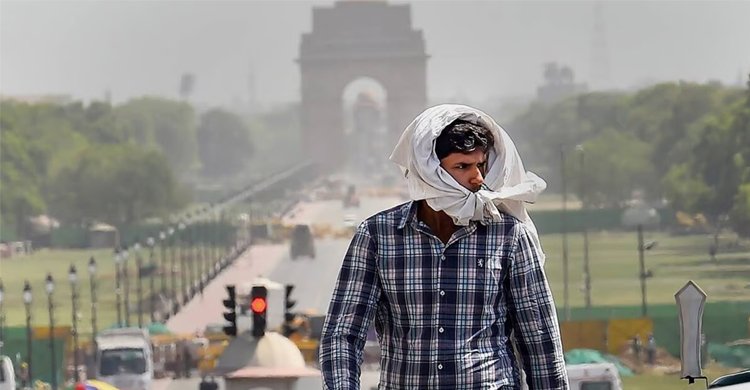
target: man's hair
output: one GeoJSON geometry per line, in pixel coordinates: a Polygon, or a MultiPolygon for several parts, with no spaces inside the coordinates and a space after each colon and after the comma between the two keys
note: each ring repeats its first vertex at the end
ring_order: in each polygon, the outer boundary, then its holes
{"type": "Polygon", "coordinates": [[[440,160],[452,153],[460,153],[467,154],[479,148],[487,152],[494,146],[494,139],[492,134],[489,130],[482,126],[474,124],[464,120],[458,119],[446,126],[437,138],[435,142],[435,152],[439,160],[440,160]]]}

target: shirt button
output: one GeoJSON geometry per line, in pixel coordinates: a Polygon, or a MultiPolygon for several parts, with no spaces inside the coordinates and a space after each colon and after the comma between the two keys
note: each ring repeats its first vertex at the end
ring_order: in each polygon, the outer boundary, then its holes
{"type": "Polygon", "coordinates": [[[444,261],[446,258],[444,255],[441,255],[441,261],[444,261]]]}
{"type": "Polygon", "coordinates": [[[441,295],[439,296],[444,296],[445,295],[445,291],[443,290],[441,290],[439,294],[441,295]]]}
{"type": "Polygon", "coordinates": [[[437,368],[440,370],[444,369],[443,368],[443,365],[442,364],[438,364],[437,368]]]}
{"type": "Polygon", "coordinates": [[[438,329],[439,333],[443,333],[444,332],[444,328],[442,327],[441,327],[438,329]]]}

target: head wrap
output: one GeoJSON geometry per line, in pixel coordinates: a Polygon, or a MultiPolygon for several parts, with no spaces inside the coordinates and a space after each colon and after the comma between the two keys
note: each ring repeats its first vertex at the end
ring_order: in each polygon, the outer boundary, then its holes
{"type": "Polygon", "coordinates": [[[471,221],[487,222],[501,220],[501,211],[518,219],[528,227],[534,241],[540,247],[537,231],[525,207],[525,203],[533,203],[537,197],[546,187],[546,182],[534,173],[525,171],[520,157],[513,142],[505,131],[487,114],[477,109],[463,105],[445,104],[429,108],[416,117],[404,131],[389,159],[400,166],[407,180],[411,200],[425,200],[433,210],[443,211],[452,218],[455,225],[466,226],[471,221]],[[434,151],[435,141],[445,127],[457,119],[463,120],[486,128],[493,134],[494,146],[488,153],[487,168],[482,189],[474,193],[460,184],[442,167],[434,151]]]}

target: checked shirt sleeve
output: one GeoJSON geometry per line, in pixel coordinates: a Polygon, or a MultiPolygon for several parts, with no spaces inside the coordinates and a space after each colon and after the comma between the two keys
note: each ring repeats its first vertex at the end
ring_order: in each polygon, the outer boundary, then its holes
{"type": "Polygon", "coordinates": [[[376,264],[375,245],[365,222],[358,228],[349,246],[341,267],[323,328],[320,344],[320,354],[319,359],[323,380],[323,389],[349,389],[356,390],[360,388],[359,377],[367,331],[374,318],[381,289],[376,264]]]}
{"type": "Polygon", "coordinates": [[[544,270],[539,261],[542,249],[535,245],[525,225],[519,223],[515,228],[516,244],[510,268],[509,284],[510,290],[509,307],[512,324],[517,338],[519,351],[522,359],[528,385],[530,390],[569,389],[558,322],[552,296],[544,270]]]}

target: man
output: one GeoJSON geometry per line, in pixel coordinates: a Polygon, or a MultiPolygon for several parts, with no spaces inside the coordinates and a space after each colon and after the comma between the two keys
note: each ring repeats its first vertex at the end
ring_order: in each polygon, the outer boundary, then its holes
{"type": "Polygon", "coordinates": [[[543,268],[544,258],[534,226],[524,208],[524,201],[531,201],[547,186],[540,178],[524,169],[514,145],[502,128],[483,112],[466,106],[442,105],[425,110],[407,127],[391,157],[405,172],[412,201],[369,217],[359,226],[345,256],[329,308],[321,339],[320,361],[325,389],[358,389],[362,351],[368,328],[374,319],[381,350],[380,389],[521,389],[520,368],[524,369],[529,389],[567,389],[568,385],[554,305],[543,268]],[[519,358],[514,355],[513,337],[519,358]]]}

